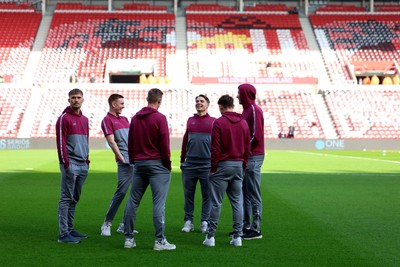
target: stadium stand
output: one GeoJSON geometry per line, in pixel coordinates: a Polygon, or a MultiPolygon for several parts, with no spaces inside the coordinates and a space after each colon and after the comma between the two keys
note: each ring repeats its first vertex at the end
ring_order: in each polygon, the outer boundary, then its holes
{"type": "Polygon", "coordinates": [[[354,61],[370,62],[372,66],[378,61],[388,61],[389,63],[400,59],[399,48],[400,50],[400,42],[399,31],[396,25],[400,25],[400,17],[397,15],[345,14],[326,14],[322,15],[310,15],[310,20],[313,26],[315,34],[331,78],[337,83],[353,81],[347,68],[349,62],[354,61]]]}
{"type": "Polygon", "coordinates": [[[245,7],[245,11],[268,11],[283,12],[287,13],[290,11],[294,11],[297,9],[294,7],[290,7],[285,4],[266,4],[256,3],[253,5],[249,5],[245,7]]]}
{"type": "Polygon", "coordinates": [[[225,6],[217,4],[204,4],[197,3],[193,4],[189,4],[185,9],[186,9],[186,12],[198,12],[196,11],[205,12],[213,12],[218,11],[216,12],[231,11],[236,11],[236,8],[234,7],[225,6]]]}
{"type": "MultiPolygon", "coordinates": [[[[22,3],[0,3],[0,29],[4,35],[0,39],[0,138],[55,138],[55,122],[66,106],[67,92],[75,86],[84,90],[85,103],[82,110],[90,121],[90,138],[103,139],[100,122],[108,109],[106,98],[112,93],[122,93],[127,100],[124,115],[130,117],[144,106],[149,83],[163,82],[155,85],[164,91],[164,100],[160,110],[168,117],[171,138],[179,139],[184,134],[187,118],[193,114],[194,108],[191,104],[197,94],[206,93],[214,104],[223,93],[236,96],[238,83],[254,80],[259,91],[257,99],[265,114],[265,139],[277,139],[280,133],[287,133],[289,126],[295,127],[295,139],[399,139],[400,97],[399,81],[400,21],[398,5],[376,5],[377,14],[369,14],[365,9],[352,5],[319,5],[315,14],[308,16],[313,28],[310,32],[317,41],[327,69],[317,69],[303,29],[296,8],[282,4],[265,4],[245,5],[245,12],[238,12],[234,6],[215,4],[189,4],[179,19],[187,25],[179,25],[184,40],[180,40],[179,49],[185,52],[185,59],[178,63],[187,65],[188,79],[182,78],[169,83],[168,74],[176,68],[177,38],[177,18],[164,6],[157,6],[144,3],[125,3],[110,13],[105,6],[69,2],[57,3],[35,75],[33,84],[24,84],[23,77],[42,16],[31,5],[22,3]],[[115,85],[106,83],[109,59],[123,59],[150,60],[154,62],[154,75],[141,75],[142,84],[115,85]],[[361,85],[355,85],[356,63],[370,71],[367,76],[358,76],[361,85]],[[317,84],[318,75],[326,70],[333,84],[317,84]],[[374,66],[389,73],[374,72],[374,66]],[[207,85],[207,78],[218,78],[207,85]],[[194,79],[200,80],[200,84],[195,84],[194,79]]],[[[209,113],[217,118],[220,114],[217,105],[211,104],[209,113]]],[[[236,104],[236,111],[241,112],[241,106],[236,104]]]]}
{"type": "Polygon", "coordinates": [[[208,77],[243,77],[272,78],[315,77],[315,67],[309,56],[310,52],[303,32],[297,14],[263,14],[241,13],[215,13],[210,16],[210,11],[191,13],[187,11],[186,16],[188,61],[189,80],[208,77]]]}
{"type": "Polygon", "coordinates": [[[115,10],[127,10],[146,11],[150,11],[154,12],[155,11],[159,11],[163,12],[163,13],[167,11],[167,7],[165,6],[153,6],[147,3],[124,3],[124,4],[123,8],[118,8],[115,10]]]}
{"type": "MultiPolygon", "coordinates": [[[[259,91],[258,103],[265,112],[266,118],[265,130],[266,138],[276,139],[281,129],[287,130],[290,125],[296,128],[295,137],[301,139],[307,139],[324,138],[323,130],[313,101],[311,91],[307,89],[301,90],[264,89],[259,91]]],[[[237,89],[230,87],[222,87],[218,91],[206,89],[196,89],[190,90],[167,87],[163,88],[164,96],[160,111],[166,115],[169,123],[171,138],[181,138],[185,130],[187,118],[193,114],[193,108],[189,104],[199,93],[207,93],[212,103],[216,103],[221,94],[234,94],[237,89]]],[[[33,138],[55,138],[55,124],[59,115],[66,106],[65,102],[70,87],[65,86],[48,86],[41,94],[39,108],[36,114],[30,135],[33,138]]],[[[116,90],[101,87],[86,89],[84,94],[85,102],[83,109],[84,114],[90,119],[90,137],[95,138],[103,137],[100,125],[102,119],[108,110],[107,97],[116,90]]],[[[126,99],[125,115],[130,118],[142,107],[146,105],[145,100],[148,88],[142,87],[117,89],[126,99]]],[[[218,105],[212,105],[209,113],[215,116],[219,116],[218,105]]],[[[241,108],[238,104],[236,111],[241,112],[241,108]]]]}
{"type": "Polygon", "coordinates": [[[82,3],[64,3],[60,2],[56,4],[56,10],[107,10],[107,6],[103,5],[85,5],[82,3]]]}
{"type": "Polygon", "coordinates": [[[325,138],[312,97],[312,92],[305,90],[267,90],[260,98],[259,104],[265,112],[264,114],[266,119],[265,124],[265,137],[271,139],[278,138],[280,131],[287,135],[288,128],[291,126],[295,127],[295,137],[301,139],[316,139],[325,138]]]}
{"type": "Polygon", "coordinates": [[[386,5],[377,4],[376,6],[375,4],[374,10],[377,12],[400,12],[400,5],[392,4],[384,4],[386,5]]]}
{"type": "MultiPolygon", "coordinates": [[[[311,90],[293,90],[265,89],[258,92],[259,99],[258,103],[265,112],[266,118],[265,130],[266,138],[276,139],[281,129],[287,130],[289,126],[294,126],[296,130],[296,138],[305,139],[324,138],[323,132],[312,97],[311,90]]],[[[222,94],[228,94],[232,95],[237,91],[229,85],[217,91],[208,89],[195,89],[191,90],[167,87],[163,88],[164,95],[163,104],[160,109],[167,117],[169,123],[171,138],[182,138],[186,125],[186,119],[193,114],[193,108],[189,104],[199,93],[207,93],[212,103],[216,103],[222,94]]],[[[49,86],[44,89],[38,108],[30,135],[33,138],[55,138],[55,124],[58,117],[66,106],[66,96],[71,87],[64,85],[59,87],[49,86]]],[[[100,125],[102,119],[108,110],[107,97],[116,91],[114,89],[102,88],[87,88],[84,93],[85,103],[83,109],[84,114],[90,119],[90,137],[99,138],[103,137],[100,125]]],[[[129,119],[142,107],[146,105],[145,100],[148,88],[138,86],[134,88],[119,88],[118,92],[125,96],[126,102],[124,113],[129,119]]],[[[209,112],[215,116],[219,116],[218,105],[212,105],[209,112]]],[[[241,112],[241,106],[237,105],[236,111],[241,112]]]]}
{"type": "Polygon", "coordinates": [[[175,20],[173,14],[162,13],[150,11],[146,13],[142,11],[112,12],[93,12],[82,13],[78,10],[74,12],[60,10],[54,14],[49,33],[42,54],[36,76],[36,84],[53,83],[62,83],[69,82],[71,75],[75,76],[78,82],[88,83],[94,80],[99,84],[105,81],[107,59],[146,59],[154,61],[154,76],[166,77],[167,62],[175,53],[175,20]],[[54,70],[50,76],[48,69],[54,70]]]}
{"type": "Polygon", "coordinates": [[[334,120],[339,137],[343,139],[396,139],[400,138],[400,90],[386,89],[376,90],[370,90],[366,89],[356,90],[349,90],[325,91],[324,95],[327,105],[334,120]]]}
{"type": "Polygon", "coordinates": [[[31,95],[31,88],[13,87],[0,87],[0,138],[14,138],[18,137],[19,129],[31,95]]]}
{"type": "Polygon", "coordinates": [[[25,69],[32,47],[42,15],[38,13],[33,12],[32,8],[26,5],[18,5],[14,3],[0,3],[0,30],[1,34],[0,41],[0,74],[5,80],[5,82],[17,82],[21,81],[24,74],[25,69]],[[17,9],[6,9],[14,7],[17,9]]]}
{"type": "MultiPolygon", "coordinates": [[[[47,97],[41,98],[38,110],[34,119],[34,123],[30,135],[33,138],[55,138],[55,125],[58,117],[67,105],[66,100],[70,86],[49,86],[45,88],[42,94],[47,97]]],[[[163,104],[160,110],[168,117],[171,138],[177,138],[183,136],[186,125],[185,116],[191,114],[184,109],[187,105],[190,93],[190,99],[195,97],[187,90],[164,88],[163,104]]],[[[85,90],[84,95],[85,102],[82,111],[89,119],[90,138],[104,138],[101,128],[101,121],[109,109],[106,99],[113,93],[115,93],[115,89],[101,88],[90,88],[85,90]]],[[[120,88],[117,92],[123,95],[126,100],[124,115],[130,118],[140,109],[147,104],[146,99],[148,88],[143,88],[138,87],[134,88],[120,88]]]]}
{"type": "Polygon", "coordinates": [[[328,13],[328,14],[332,12],[336,13],[338,12],[342,13],[355,12],[366,12],[366,10],[364,7],[360,7],[353,4],[346,4],[342,5],[336,4],[326,4],[326,5],[319,7],[315,10],[315,14],[323,14],[328,13]]]}
{"type": "Polygon", "coordinates": [[[9,1],[11,2],[0,2],[0,10],[6,10],[14,12],[19,10],[23,10],[25,11],[30,10],[28,11],[32,11],[35,9],[32,7],[32,3],[28,2],[13,2],[9,1]]]}

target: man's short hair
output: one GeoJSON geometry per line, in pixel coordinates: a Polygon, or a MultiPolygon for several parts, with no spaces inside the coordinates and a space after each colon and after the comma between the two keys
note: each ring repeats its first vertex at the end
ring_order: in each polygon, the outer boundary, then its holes
{"type": "Polygon", "coordinates": [[[80,89],[76,88],[74,89],[73,89],[70,91],[69,92],[68,96],[71,97],[71,96],[79,94],[83,96],[83,93],[80,89]]]}
{"type": "Polygon", "coordinates": [[[160,89],[156,88],[153,88],[148,91],[147,102],[152,104],[157,102],[158,100],[162,99],[163,93],[160,89]]]}
{"type": "Polygon", "coordinates": [[[119,94],[111,94],[108,99],[109,106],[112,106],[112,103],[116,100],[121,98],[125,98],[121,95],[119,94]]]}
{"type": "Polygon", "coordinates": [[[233,108],[234,106],[234,101],[233,97],[232,97],[228,95],[224,95],[220,97],[218,101],[218,104],[224,107],[225,108],[233,108]]]}
{"type": "Polygon", "coordinates": [[[201,97],[205,99],[208,104],[210,104],[210,100],[209,99],[206,95],[201,94],[197,96],[196,96],[195,100],[197,100],[198,97],[201,97]]]}

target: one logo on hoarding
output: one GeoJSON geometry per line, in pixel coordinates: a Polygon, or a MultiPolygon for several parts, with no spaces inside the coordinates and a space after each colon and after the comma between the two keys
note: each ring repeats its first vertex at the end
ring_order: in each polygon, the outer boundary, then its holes
{"type": "Polygon", "coordinates": [[[315,144],[315,148],[318,150],[341,150],[345,148],[344,140],[341,140],[329,139],[327,140],[317,140],[315,144]]]}

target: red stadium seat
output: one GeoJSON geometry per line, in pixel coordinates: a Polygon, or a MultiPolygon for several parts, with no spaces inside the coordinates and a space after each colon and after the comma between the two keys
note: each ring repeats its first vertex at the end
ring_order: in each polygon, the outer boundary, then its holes
{"type": "Polygon", "coordinates": [[[262,14],[229,12],[225,13],[215,13],[211,16],[205,12],[186,13],[189,80],[195,77],[240,77],[273,78],[315,77],[316,71],[314,62],[310,60],[310,52],[297,15],[281,14],[262,14]]]}
{"type": "Polygon", "coordinates": [[[152,59],[156,62],[154,71],[156,76],[166,76],[166,59],[175,54],[175,18],[173,14],[153,13],[81,13],[77,12],[67,13],[60,11],[54,15],[49,33],[42,54],[36,77],[38,84],[68,82],[72,74],[76,76],[79,82],[89,83],[92,74],[98,84],[104,82],[106,63],[108,59],[152,59]],[[53,75],[47,75],[49,67],[54,70],[53,75]]]}

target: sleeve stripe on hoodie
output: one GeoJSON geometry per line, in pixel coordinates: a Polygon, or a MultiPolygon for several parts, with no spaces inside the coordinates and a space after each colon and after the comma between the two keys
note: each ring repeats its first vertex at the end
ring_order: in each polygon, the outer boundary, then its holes
{"type": "Polygon", "coordinates": [[[63,145],[63,134],[62,130],[63,120],[64,116],[68,113],[65,113],[61,115],[60,119],[59,128],[60,126],[59,132],[60,130],[59,140],[60,138],[59,143],[60,148],[59,146],[59,148],[62,162],[64,163],[67,161],[65,161],[63,145]]]}
{"type": "Polygon", "coordinates": [[[250,141],[251,142],[253,142],[254,137],[255,139],[256,133],[256,114],[254,105],[251,105],[253,114],[253,128],[252,135],[250,141]]]}
{"type": "Polygon", "coordinates": [[[107,125],[105,121],[105,117],[102,121],[102,122],[104,129],[105,132],[104,133],[105,135],[109,135],[109,131],[107,127],[107,125]]]}

